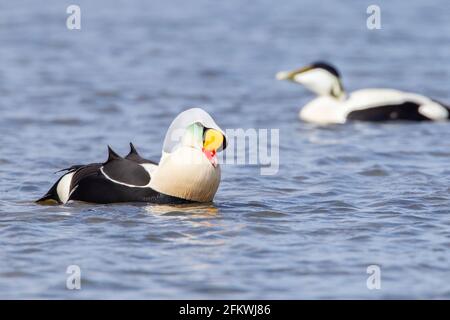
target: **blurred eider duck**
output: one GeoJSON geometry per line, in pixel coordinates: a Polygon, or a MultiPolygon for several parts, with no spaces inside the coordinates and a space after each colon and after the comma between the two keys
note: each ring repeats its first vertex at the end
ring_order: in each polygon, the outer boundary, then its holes
{"type": "Polygon", "coordinates": [[[304,106],[299,114],[300,119],[309,122],[320,124],[342,124],[349,120],[370,121],[387,121],[398,120],[421,121],[444,121],[449,119],[450,108],[436,101],[421,95],[392,89],[365,89],[352,92],[347,96],[342,84],[340,75],[336,68],[325,62],[317,62],[308,66],[292,71],[284,71],[277,73],[276,78],[280,80],[289,80],[301,84],[319,96],[304,106]]]}
{"type": "Polygon", "coordinates": [[[71,200],[75,200],[93,203],[142,202],[165,203],[204,202],[212,201],[220,182],[220,167],[215,153],[226,148],[226,139],[225,134],[208,113],[198,107],[183,112],[176,117],[167,131],[159,164],[141,157],[131,142],[130,146],[131,150],[126,157],[121,157],[108,146],[109,155],[106,162],[83,165],[76,165],[64,170],[66,172],[38,202],[45,204],[64,204],[71,200]]]}

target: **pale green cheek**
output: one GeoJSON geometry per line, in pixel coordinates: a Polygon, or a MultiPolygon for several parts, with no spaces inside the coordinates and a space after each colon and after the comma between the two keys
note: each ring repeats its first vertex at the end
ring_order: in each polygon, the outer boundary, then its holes
{"type": "Polygon", "coordinates": [[[203,145],[203,127],[196,123],[191,125],[187,128],[182,140],[182,144],[186,146],[190,146],[197,147],[201,148],[203,145]]]}

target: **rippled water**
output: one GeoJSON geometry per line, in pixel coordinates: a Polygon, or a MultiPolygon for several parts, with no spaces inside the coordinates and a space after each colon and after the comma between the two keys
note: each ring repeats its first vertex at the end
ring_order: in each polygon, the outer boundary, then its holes
{"type": "Polygon", "coordinates": [[[82,8],[82,31],[68,31],[65,27],[66,7],[71,1],[2,1],[0,11],[0,298],[450,298],[450,195],[450,124],[372,124],[360,123],[322,128],[300,122],[297,117],[298,108],[313,97],[302,88],[273,80],[276,71],[297,67],[318,59],[330,60],[342,70],[345,87],[351,90],[366,87],[391,87],[418,92],[450,103],[450,30],[448,1],[377,1],[382,10],[382,30],[370,31],[366,28],[366,8],[372,1],[345,2],[289,1],[120,1],[111,6],[109,1],[76,1],[82,8]],[[223,128],[280,128],[280,170],[276,176],[261,176],[256,166],[223,166],[221,185],[213,205],[167,206],[126,204],[114,205],[92,205],[75,203],[65,206],[43,207],[33,203],[58,177],[52,173],[72,164],[105,160],[107,143],[126,154],[128,141],[133,141],[145,156],[158,160],[165,131],[177,113],[190,106],[204,106],[223,128]],[[82,269],[82,290],[66,290],[66,266],[76,264],[82,269]],[[381,290],[368,290],[366,268],[373,263],[381,267],[381,290]]]}

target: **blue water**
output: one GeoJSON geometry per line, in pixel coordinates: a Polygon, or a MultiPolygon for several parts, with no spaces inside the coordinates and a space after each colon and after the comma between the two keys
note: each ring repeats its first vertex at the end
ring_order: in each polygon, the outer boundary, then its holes
{"type": "Polygon", "coordinates": [[[82,30],[66,30],[66,8],[75,1],[1,1],[0,15],[0,298],[184,298],[372,298],[450,298],[450,168],[450,123],[380,124],[359,123],[321,128],[298,121],[297,112],[313,96],[299,86],[273,80],[277,71],[301,66],[319,59],[329,60],[341,70],[345,87],[349,90],[367,87],[391,87],[420,93],[450,103],[450,4],[445,0],[421,1],[376,1],[381,8],[382,30],[366,29],[366,9],[373,1],[197,1],[76,1],[82,12],[82,30]],[[123,154],[128,152],[127,142],[133,141],[145,157],[159,159],[164,134],[173,117],[190,106],[203,106],[223,128],[280,128],[280,170],[275,176],[261,176],[258,166],[223,166],[221,186],[212,205],[167,206],[123,204],[117,205],[73,204],[49,207],[34,205],[33,200],[44,194],[57,177],[53,172],[73,164],[105,160],[107,143],[123,154]],[[77,264],[81,269],[81,290],[66,290],[66,267],[77,264]],[[369,290],[366,285],[368,265],[381,267],[381,290],[369,290]]]}

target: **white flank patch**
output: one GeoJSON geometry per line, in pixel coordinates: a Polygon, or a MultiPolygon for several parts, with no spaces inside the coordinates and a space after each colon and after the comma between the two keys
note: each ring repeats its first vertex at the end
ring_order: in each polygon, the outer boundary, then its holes
{"type": "Polygon", "coordinates": [[[423,115],[429,118],[430,119],[437,121],[442,120],[447,120],[448,116],[448,112],[447,109],[439,105],[440,104],[426,104],[419,107],[418,111],[423,115]]]}
{"type": "Polygon", "coordinates": [[[64,205],[69,199],[71,193],[70,191],[70,187],[72,178],[75,173],[76,172],[72,172],[67,174],[62,177],[57,186],[57,193],[60,200],[64,205]]]}

